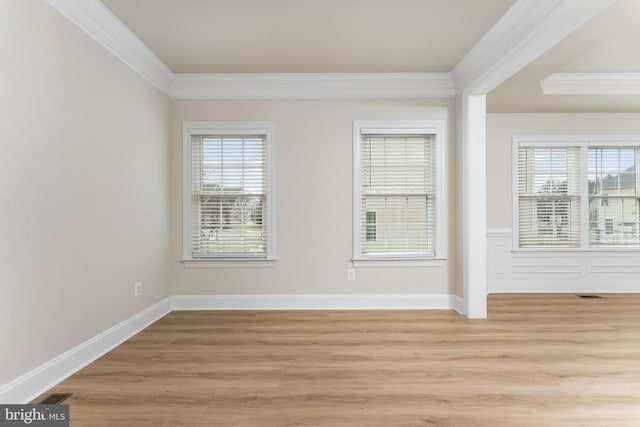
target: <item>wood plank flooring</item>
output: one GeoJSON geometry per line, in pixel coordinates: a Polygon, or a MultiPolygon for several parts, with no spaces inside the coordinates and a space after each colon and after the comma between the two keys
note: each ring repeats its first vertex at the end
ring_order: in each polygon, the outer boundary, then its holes
{"type": "Polygon", "coordinates": [[[496,295],[489,297],[489,320],[472,322],[451,311],[213,311],[173,312],[48,392],[73,392],[69,401],[72,426],[485,426],[585,426],[640,427],[640,295],[602,295],[604,299],[582,299],[572,295],[496,295]]]}

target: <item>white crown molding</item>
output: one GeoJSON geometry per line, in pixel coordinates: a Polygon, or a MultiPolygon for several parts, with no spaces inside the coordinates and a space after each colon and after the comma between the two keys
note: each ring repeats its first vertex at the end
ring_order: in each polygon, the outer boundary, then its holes
{"type": "Polygon", "coordinates": [[[397,98],[450,97],[454,96],[454,83],[450,73],[346,73],[296,74],[188,74],[174,74],[169,94],[174,99],[228,99],[321,98],[397,98]]]}
{"type": "Polygon", "coordinates": [[[170,85],[173,75],[172,71],[134,34],[98,0],[46,0],[49,5],[55,9],[125,63],[153,85],[166,94],[168,94],[170,85]]]}
{"type": "Polygon", "coordinates": [[[615,0],[517,0],[498,21],[462,59],[454,68],[452,72],[455,81],[457,93],[484,94],[488,93],[598,13],[615,0]]]}
{"type": "Polygon", "coordinates": [[[612,0],[518,0],[455,67],[452,73],[340,73],[318,74],[202,74],[174,73],[134,34],[98,0],[45,0],[53,7],[160,90],[172,98],[181,99],[252,99],[341,98],[445,98],[454,96],[456,92],[487,93],[607,6],[612,0]]]}
{"type": "Polygon", "coordinates": [[[541,81],[542,92],[546,95],[556,95],[560,94],[565,95],[581,94],[588,95],[636,95],[640,94],[640,73],[554,73],[541,81]]]}
{"type": "Polygon", "coordinates": [[[0,402],[8,404],[23,404],[27,403],[114,348],[167,314],[172,311],[171,296],[138,313],[126,320],[103,332],[16,379],[0,387],[0,402]]]}
{"type": "Polygon", "coordinates": [[[172,98],[183,99],[255,99],[278,98],[442,98],[454,96],[454,82],[450,73],[349,73],[305,74],[202,74],[174,73],[134,34],[98,0],[45,0],[49,4],[99,43],[110,51],[157,88],[172,98]]]}

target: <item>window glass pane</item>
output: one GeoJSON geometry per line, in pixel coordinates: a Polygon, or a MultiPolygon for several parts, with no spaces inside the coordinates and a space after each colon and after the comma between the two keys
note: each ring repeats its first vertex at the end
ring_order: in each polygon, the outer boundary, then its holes
{"type": "Polygon", "coordinates": [[[625,196],[632,195],[636,195],[636,171],[635,166],[636,148],[610,148],[594,147],[589,149],[588,153],[589,173],[589,194],[596,196],[601,195],[620,195],[625,196]]]}
{"type": "Polygon", "coordinates": [[[361,177],[362,233],[361,252],[366,255],[417,256],[432,255],[434,251],[435,203],[435,135],[363,135],[361,146],[361,177]]]}
{"type": "Polygon", "coordinates": [[[209,135],[194,135],[191,140],[192,144],[192,256],[197,257],[216,255],[232,256],[251,255],[266,255],[266,235],[264,211],[266,200],[265,186],[266,180],[266,150],[264,135],[229,136],[209,135]]]}
{"type": "Polygon", "coordinates": [[[522,147],[518,149],[518,237],[520,247],[580,247],[580,186],[579,147],[546,147],[542,148],[522,147]]]}
{"type": "Polygon", "coordinates": [[[427,196],[369,196],[363,198],[363,204],[366,209],[376,209],[376,240],[365,239],[363,243],[363,254],[396,254],[427,253],[433,246],[433,237],[432,218],[434,210],[434,201],[427,196]]]}
{"type": "Polygon", "coordinates": [[[588,161],[589,179],[588,183],[589,195],[589,238],[591,246],[640,246],[640,225],[638,191],[636,168],[638,153],[638,149],[631,147],[590,147],[588,153],[588,161]]]}

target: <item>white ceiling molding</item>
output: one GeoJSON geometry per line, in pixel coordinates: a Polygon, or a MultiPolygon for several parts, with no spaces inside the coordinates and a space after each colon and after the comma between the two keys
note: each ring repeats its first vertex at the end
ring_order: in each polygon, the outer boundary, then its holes
{"type": "Polygon", "coordinates": [[[342,74],[175,74],[134,34],[98,0],[45,0],[53,7],[164,93],[173,98],[197,99],[320,98],[397,98],[452,97],[456,92],[487,93],[610,4],[614,0],[518,0],[456,66],[451,73],[364,73],[342,74]]]}
{"type": "Polygon", "coordinates": [[[454,84],[450,73],[322,73],[320,74],[174,74],[169,94],[172,98],[183,99],[246,99],[291,98],[411,98],[434,97],[454,97],[454,84]]]}
{"type": "Polygon", "coordinates": [[[48,4],[57,10],[161,91],[173,98],[190,99],[253,99],[276,98],[397,98],[450,97],[454,96],[454,84],[450,73],[364,73],[342,74],[181,74],[173,73],[150,49],[98,0],[46,0],[48,4]]]}
{"type": "Polygon", "coordinates": [[[168,92],[173,73],[151,50],[98,0],[46,0],[49,5],[58,11],[103,46],[156,87],[165,93],[168,92]]]}
{"type": "Polygon", "coordinates": [[[573,95],[577,94],[588,95],[636,95],[640,94],[640,73],[554,73],[541,81],[542,92],[546,95],[573,95]]]}
{"type": "Polygon", "coordinates": [[[613,0],[517,0],[498,21],[466,55],[454,68],[452,72],[455,81],[457,93],[464,92],[472,94],[486,94],[502,83],[554,45],[607,7],[613,0]]]}

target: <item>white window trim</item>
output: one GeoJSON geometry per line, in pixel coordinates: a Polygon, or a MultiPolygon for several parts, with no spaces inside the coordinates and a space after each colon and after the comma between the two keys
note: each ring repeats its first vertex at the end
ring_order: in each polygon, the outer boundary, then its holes
{"type": "Polygon", "coordinates": [[[448,205],[447,194],[447,183],[445,178],[446,150],[446,128],[444,120],[401,120],[399,121],[354,121],[353,126],[353,243],[353,253],[352,260],[354,267],[409,267],[442,266],[446,259],[447,225],[447,219],[444,213],[444,207],[448,205]],[[361,169],[360,159],[363,130],[368,133],[393,134],[418,134],[422,133],[435,134],[435,151],[436,155],[435,166],[436,187],[434,245],[434,256],[419,257],[411,256],[407,257],[395,256],[363,255],[361,251],[362,225],[360,212],[362,207],[361,202],[361,187],[360,183],[361,169]]]}
{"type": "Polygon", "coordinates": [[[275,165],[274,155],[274,122],[231,122],[209,121],[188,121],[183,123],[183,253],[181,261],[186,268],[273,267],[276,261],[275,252],[275,183],[274,169],[275,165]],[[233,257],[219,257],[193,258],[192,253],[191,218],[191,209],[192,189],[191,180],[192,174],[191,151],[191,136],[195,134],[211,135],[220,134],[247,134],[249,133],[257,133],[265,135],[267,171],[265,189],[267,195],[266,212],[267,254],[262,258],[249,257],[245,258],[233,257]]]}
{"type": "Polygon", "coordinates": [[[357,268],[366,267],[394,268],[395,267],[439,267],[444,266],[446,259],[432,257],[434,258],[401,258],[395,259],[391,258],[371,259],[352,259],[353,266],[357,268]]]}
{"type": "Polygon", "coordinates": [[[543,253],[558,253],[579,255],[585,253],[617,254],[640,252],[640,248],[628,247],[599,247],[595,248],[589,247],[589,221],[588,192],[586,180],[582,178],[588,175],[587,149],[593,146],[628,147],[640,147],[640,135],[513,135],[512,140],[512,218],[513,230],[512,237],[513,241],[512,252],[516,256],[526,257],[530,254],[534,256],[543,253]],[[581,176],[580,180],[581,194],[581,221],[580,228],[581,248],[519,248],[518,194],[518,150],[520,146],[525,147],[580,147],[581,157],[581,176]]]}

